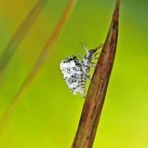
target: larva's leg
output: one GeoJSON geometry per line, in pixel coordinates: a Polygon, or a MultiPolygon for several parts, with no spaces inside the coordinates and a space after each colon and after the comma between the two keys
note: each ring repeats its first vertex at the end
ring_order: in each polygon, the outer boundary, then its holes
{"type": "Polygon", "coordinates": [[[100,58],[98,57],[93,58],[96,60],[97,60],[100,58]]]}
{"type": "Polygon", "coordinates": [[[81,93],[81,94],[85,100],[86,96],[85,91],[84,91],[82,92],[81,93]]]}
{"type": "Polygon", "coordinates": [[[92,62],[92,66],[89,67],[91,68],[95,68],[97,63],[92,62]]]}
{"type": "Polygon", "coordinates": [[[91,80],[91,76],[89,75],[87,75],[87,79],[91,80]]]}
{"type": "Polygon", "coordinates": [[[92,66],[97,64],[98,63],[92,62],[92,66]]]}
{"type": "Polygon", "coordinates": [[[96,65],[93,65],[92,68],[96,68],[96,65]]]}
{"type": "Polygon", "coordinates": [[[94,54],[94,56],[95,58],[98,54],[99,56],[101,52],[98,52],[94,54]]]}
{"type": "Polygon", "coordinates": [[[92,79],[93,78],[89,75],[88,74],[87,79],[91,81],[92,79]]]}
{"type": "Polygon", "coordinates": [[[97,56],[100,55],[100,52],[98,52],[93,55],[93,59],[97,59],[95,58],[99,59],[98,58],[97,56]]]}

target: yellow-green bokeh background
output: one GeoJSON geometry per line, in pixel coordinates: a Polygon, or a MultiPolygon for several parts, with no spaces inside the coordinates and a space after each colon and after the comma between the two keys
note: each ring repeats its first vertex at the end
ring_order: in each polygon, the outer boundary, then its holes
{"type": "MultiPolygon", "coordinates": [[[[25,94],[21,103],[4,132],[0,137],[0,148],[70,148],[76,131],[84,101],[81,96],[73,96],[66,85],[63,79],[59,68],[59,64],[61,60],[70,55],[77,55],[83,51],[80,42],[86,42],[90,48],[94,47],[96,43],[100,43],[104,41],[111,19],[115,3],[115,0],[79,0],[68,22],[65,27],[62,35],[55,47],[51,51],[48,60],[25,94]]],[[[93,148],[148,148],[148,36],[148,0],[121,0],[119,39],[116,57],[112,74],[108,89],[99,127],[93,148]]],[[[40,52],[43,48],[49,36],[54,29],[68,1],[66,0],[50,0],[45,8],[24,39],[15,53],[5,72],[3,80],[0,87],[0,118],[31,69],[40,52]]],[[[19,26],[24,19],[35,4],[37,0],[0,0],[0,55],[19,26]]]]}

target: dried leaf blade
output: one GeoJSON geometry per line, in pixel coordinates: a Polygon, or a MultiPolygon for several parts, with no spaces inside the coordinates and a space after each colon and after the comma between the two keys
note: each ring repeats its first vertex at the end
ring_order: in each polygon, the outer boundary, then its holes
{"type": "Polygon", "coordinates": [[[116,50],[118,35],[118,26],[119,10],[120,0],[117,0],[113,15],[112,20],[106,39],[100,56],[95,70],[93,76],[92,80],[90,84],[86,98],[86,100],[83,107],[81,116],[78,128],[72,147],[75,148],[91,148],[93,144],[97,129],[99,122],[100,117],[104,102],[107,89],[114,61],[116,50]]]}

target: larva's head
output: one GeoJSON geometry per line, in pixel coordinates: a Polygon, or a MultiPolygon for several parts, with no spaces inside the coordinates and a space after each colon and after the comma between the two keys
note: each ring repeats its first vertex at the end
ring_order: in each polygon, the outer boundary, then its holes
{"type": "Polygon", "coordinates": [[[89,56],[95,55],[94,54],[98,51],[95,49],[90,49],[92,50],[88,50],[89,54],[89,56]]]}
{"type": "Polygon", "coordinates": [[[94,55],[97,51],[96,49],[90,49],[92,50],[88,50],[87,49],[86,54],[84,57],[91,60],[92,59],[94,55]]]}
{"type": "Polygon", "coordinates": [[[93,56],[97,51],[99,49],[104,45],[102,44],[98,45],[96,48],[89,50],[88,49],[85,45],[84,48],[86,52],[86,53],[85,57],[88,58],[92,58],[93,56]]]}
{"type": "Polygon", "coordinates": [[[85,45],[84,48],[86,52],[86,53],[85,57],[91,59],[94,54],[96,53],[97,49],[98,48],[89,50],[88,49],[85,45]]]}

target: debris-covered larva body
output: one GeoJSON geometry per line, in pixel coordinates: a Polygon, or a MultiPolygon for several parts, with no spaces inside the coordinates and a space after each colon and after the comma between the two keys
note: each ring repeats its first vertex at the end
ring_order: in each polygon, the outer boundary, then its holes
{"type": "Polygon", "coordinates": [[[64,78],[66,82],[66,83],[70,89],[71,90],[72,90],[74,95],[77,95],[75,94],[79,93],[83,96],[85,96],[85,92],[86,84],[87,80],[90,79],[89,72],[91,67],[94,67],[94,65],[92,61],[96,56],[96,52],[98,48],[89,50],[85,47],[86,54],[83,56],[81,62],[76,56],[72,56],[68,57],[64,60],[62,60],[60,64],[60,68],[63,74],[64,78]]]}

